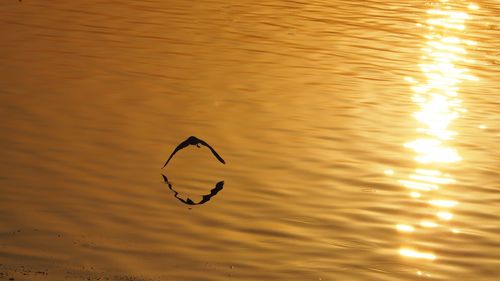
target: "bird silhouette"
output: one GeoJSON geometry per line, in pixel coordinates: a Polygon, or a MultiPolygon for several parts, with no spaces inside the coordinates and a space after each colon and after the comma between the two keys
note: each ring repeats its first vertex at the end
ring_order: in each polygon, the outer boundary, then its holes
{"type": "Polygon", "coordinates": [[[202,145],[208,147],[216,158],[222,163],[225,164],[225,162],[219,154],[208,144],[204,141],[193,136],[191,136],[179,144],[174,150],[171,154],[170,156],[163,166],[162,169],[166,166],[174,155],[180,150],[190,145],[194,145],[198,147],[199,149],[200,145],[202,145]]]}
{"type": "Polygon", "coordinates": [[[224,181],[217,182],[214,188],[210,190],[210,193],[202,196],[202,198],[199,202],[195,202],[193,201],[189,198],[184,199],[178,196],[179,193],[175,190],[174,190],[172,185],[168,180],[166,176],[162,174],[164,181],[168,186],[171,191],[174,192],[174,197],[185,204],[190,205],[199,205],[203,204],[207,202],[220,191],[223,189],[224,181]]]}

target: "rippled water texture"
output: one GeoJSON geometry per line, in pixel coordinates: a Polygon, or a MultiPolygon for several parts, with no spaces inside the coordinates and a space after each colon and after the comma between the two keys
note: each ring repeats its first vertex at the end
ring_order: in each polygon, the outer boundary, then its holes
{"type": "Polygon", "coordinates": [[[500,2],[432,1],[135,1],[74,1],[2,0],[0,10],[0,279],[31,280],[298,280],[500,280],[500,153],[497,146],[500,140],[500,2]],[[177,153],[164,170],[160,169],[174,148],[189,136],[196,136],[211,145],[227,163],[218,162],[207,147],[190,146],[177,153]],[[185,205],[181,199],[198,202],[214,188],[217,193],[202,205],[185,205]],[[163,180],[166,175],[177,196],[163,180]]]}

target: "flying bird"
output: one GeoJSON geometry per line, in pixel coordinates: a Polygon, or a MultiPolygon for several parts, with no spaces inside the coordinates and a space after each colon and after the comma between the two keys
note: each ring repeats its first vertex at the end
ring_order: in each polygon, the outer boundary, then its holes
{"type": "Polygon", "coordinates": [[[222,163],[225,164],[225,162],[219,154],[208,144],[204,141],[193,136],[191,136],[179,144],[174,150],[162,168],[163,169],[169,162],[174,155],[180,150],[190,145],[194,145],[198,147],[199,149],[200,145],[202,145],[208,147],[216,158],[222,163]]]}
{"type": "Polygon", "coordinates": [[[189,198],[184,199],[178,196],[179,193],[175,190],[174,190],[172,185],[168,180],[166,176],[162,174],[164,181],[168,186],[171,191],[174,192],[174,197],[185,204],[190,205],[199,205],[203,204],[207,202],[220,191],[223,189],[224,181],[217,182],[214,188],[210,190],[210,193],[202,196],[202,198],[199,202],[195,202],[193,201],[189,198]]]}

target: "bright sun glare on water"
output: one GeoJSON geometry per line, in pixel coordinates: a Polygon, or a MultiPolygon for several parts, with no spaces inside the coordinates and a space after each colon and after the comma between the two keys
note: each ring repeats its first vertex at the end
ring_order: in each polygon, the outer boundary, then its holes
{"type": "MultiPolygon", "coordinates": [[[[418,222],[397,224],[396,228],[398,232],[409,235],[422,229],[430,229],[442,226],[431,219],[446,223],[450,222],[454,216],[451,209],[460,203],[448,198],[441,198],[438,194],[443,185],[453,184],[455,181],[451,175],[445,174],[438,169],[462,160],[455,148],[449,143],[456,138],[457,133],[449,128],[453,121],[461,116],[466,110],[462,105],[462,101],[459,97],[460,84],[467,80],[473,81],[477,80],[464,65],[474,63],[467,58],[467,47],[477,45],[474,41],[464,39],[466,23],[471,17],[466,11],[480,8],[475,4],[469,4],[460,9],[456,7],[451,1],[442,1],[434,3],[433,8],[427,11],[428,18],[425,25],[418,25],[426,28],[425,42],[419,67],[423,77],[423,82],[411,77],[404,78],[410,85],[413,93],[412,100],[420,109],[412,115],[421,124],[417,130],[420,137],[403,145],[414,151],[416,164],[418,168],[406,178],[398,181],[406,188],[410,190],[410,196],[416,200],[426,200],[428,204],[434,211],[435,217],[418,222]]],[[[438,257],[433,253],[403,246],[398,252],[402,256],[417,259],[434,260],[438,257]]],[[[459,229],[451,228],[450,231],[455,234],[459,233],[459,229]]]]}

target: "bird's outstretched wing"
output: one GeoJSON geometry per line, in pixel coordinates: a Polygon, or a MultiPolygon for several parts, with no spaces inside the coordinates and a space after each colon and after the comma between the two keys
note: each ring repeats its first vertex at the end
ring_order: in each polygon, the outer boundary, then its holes
{"type": "Polygon", "coordinates": [[[203,140],[199,140],[200,144],[205,146],[209,148],[213,154],[221,163],[225,164],[225,160],[208,144],[204,141],[203,140]]]}
{"type": "Polygon", "coordinates": [[[171,159],[176,153],[177,152],[182,149],[190,145],[190,142],[187,140],[185,140],[177,146],[171,154],[168,159],[163,166],[162,169],[168,164],[171,159]]]}
{"type": "Polygon", "coordinates": [[[196,204],[203,204],[207,202],[220,191],[223,189],[224,181],[221,181],[216,184],[216,186],[209,192],[211,193],[203,196],[202,195],[202,200],[196,204]]]}
{"type": "Polygon", "coordinates": [[[178,199],[180,201],[184,203],[184,204],[193,205],[192,199],[191,201],[189,198],[186,200],[185,200],[177,195],[180,194],[177,191],[173,189],[172,184],[169,182],[167,177],[166,176],[162,174],[164,181],[168,186],[171,191],[174,192],[174,197],[178,199]]]}

